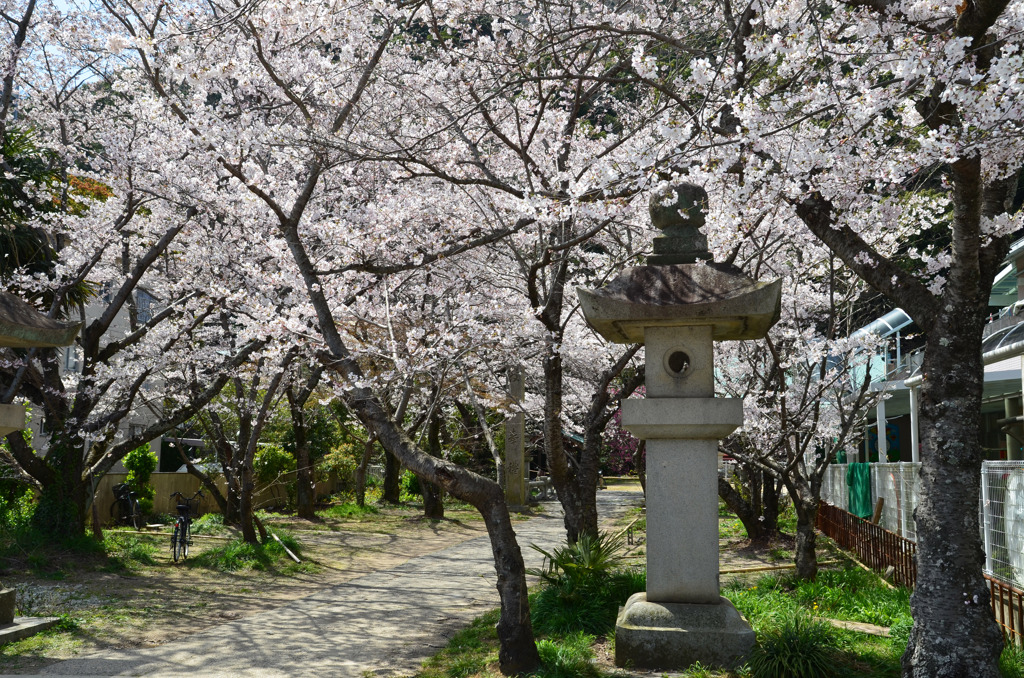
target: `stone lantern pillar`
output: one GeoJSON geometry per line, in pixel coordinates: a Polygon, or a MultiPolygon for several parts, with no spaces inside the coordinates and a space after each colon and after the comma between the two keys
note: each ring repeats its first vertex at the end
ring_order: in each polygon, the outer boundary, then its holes
{"type": "MultiPolygon", "coordinates": [[[[69,323],[53,320],[37,312],[33,307],[14,295],[4,291],[0,293],[0,348],[47,348],[71,345],[81,327],[81,323],[69,323]]],[[[56,622],[46,621],[41,624],[25,619],[13,629],[6,627],[15,624],[15,591],[0,586],[0,640],[7,642],[28,635],[56,622]]],[[[26,423],[25,408],[21,404],[0,403],[0,437],[24,428],[26,423]]]]}
{"type": "Polygon", "coordinates": [[[718,442],[743,423],[742,399],[714,398],[714,341],[762,338],[780,314],[781,281],[762,283],[751,280],[734,267],[715,264],[708,253],[706,237],[697,229],[704,225],[707,194],[699,185],[683,184],[652,196],[650,209],[653,225],[662,231],[647,265],[627,269],[600,290],[578,290],[588,323],[610,342],[645,344],[646,398],[622,402],[622,426],[647,442],[647,591],[632,596],[621,611],[616,624],[616,664],[663,670],[686,668],[698,660],[706,666],[731,667],[741,663],[755,642],[753,631],[729,601],[719,595],[718,476],[718,442]]]}

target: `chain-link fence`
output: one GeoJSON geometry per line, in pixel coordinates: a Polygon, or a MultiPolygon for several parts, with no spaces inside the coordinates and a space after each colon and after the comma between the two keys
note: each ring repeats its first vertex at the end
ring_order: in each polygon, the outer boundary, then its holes
{"type": "Polygon", "coordinates": [[[994,461],[984,463],[982,473],[982,492],[980,518],[986,556],[985,572],[992,576],[1020,587],[1024,586],[1024,461],[994,461]]]}
{"type": "MultiPolygon", "coordinates": [[[[982,493],[979,511],[979,517],[986,556],[985,573],[1018,587],[1024,587],[1024,461],[987,461],[982,464],[982,493]]],[[[884,499],[882,512],[878,524],[882,528],[916,542],[916,527],[913,515],[920,492],[920,463],[872,463],[869,468],[872,506],[880,498],[884,499]]],[[[823,480],[821,497],[824,502],[846,510],[849,504],[848,464],[835,464],[828,469],[823,480]]]]}

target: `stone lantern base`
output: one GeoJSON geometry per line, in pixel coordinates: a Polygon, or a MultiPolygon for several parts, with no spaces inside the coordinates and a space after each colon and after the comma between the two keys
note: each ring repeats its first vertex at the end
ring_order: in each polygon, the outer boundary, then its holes
{"type": "Polygon", "coordinates": [[[659,603],[647,601],[645,591],[631,596],[619,613],[616,625],[615,662],[618,667],[663,670],[682,670],[699,661],[705,666],[719,668],[735,668],[744,662],[755,643],[755,634],[747,621],[743,618],[730,601],[723,597],[718,604],[659,603]]]}
{"type": "Polygon", "coordinates": [[[14,589],[0,589],[0,626],[11,624],[14,622],[16,601],[16,593],[14,589]]]}

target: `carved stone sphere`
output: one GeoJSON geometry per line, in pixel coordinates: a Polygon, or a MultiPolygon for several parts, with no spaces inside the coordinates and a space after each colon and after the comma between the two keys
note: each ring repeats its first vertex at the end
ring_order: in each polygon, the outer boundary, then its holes
{"type": "Polygon", "coordinates": [[[705,216],[708,200],[708,193],[700,186],[689,183],[682,183],[673,186],[669,186],[652,194],[649,205],[650,216],[654,227],[663,231],[667,229],[688,227],[699,228],[705,224],[705,216]],[[673,200],[668,204],[664,203],[673,200]]]}

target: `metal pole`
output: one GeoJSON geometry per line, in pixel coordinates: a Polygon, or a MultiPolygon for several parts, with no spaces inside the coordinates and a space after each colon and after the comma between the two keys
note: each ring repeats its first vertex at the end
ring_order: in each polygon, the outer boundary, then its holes
{"type": "Polygon", "coordinates": [[[879,400],[876,407],[876,419],[878,442],[877,446],[878,450],[878,458],[879,464],[887,461],[886,419],[885,406],[885,400],[879,400]]]}
{"type": "Polygon", "coordinates": [[[911,387],[910,392],[910,414],[911,436],[911,461],[915,463],[919,461],[919,425],[918,418],[919,400],[917,387],[911,387]]]}
{"type": "Polygon", "coordinates": [[[989,573],[993,572],[992,563],[992,515],[990,509],[990,505],[989,476],[987,472],[986,463],[983,461],[981,478],[982,482],[982,508],[984,532],[985,566],[985,571],[989,573]]]}

